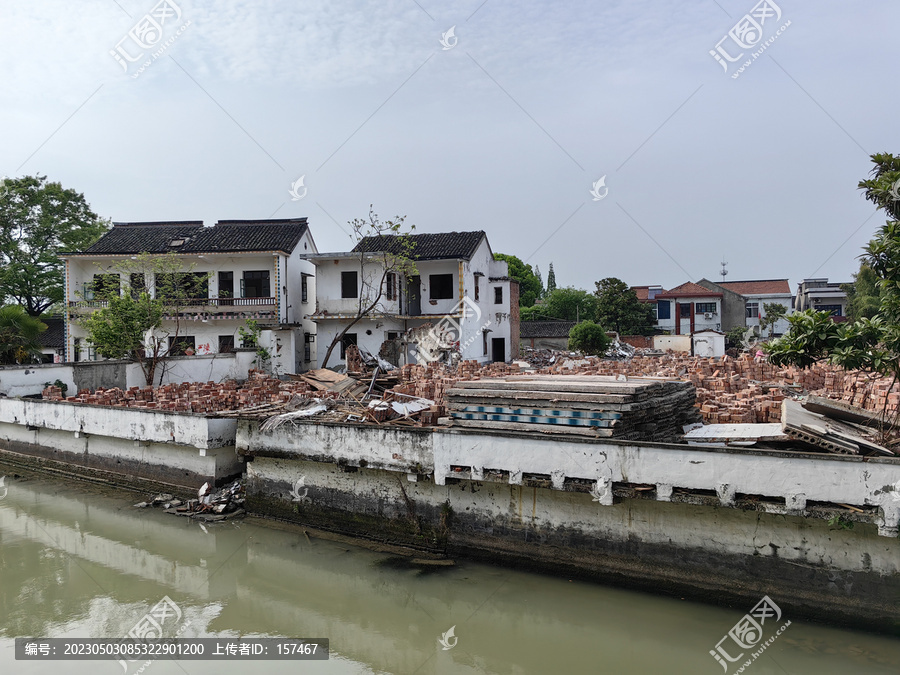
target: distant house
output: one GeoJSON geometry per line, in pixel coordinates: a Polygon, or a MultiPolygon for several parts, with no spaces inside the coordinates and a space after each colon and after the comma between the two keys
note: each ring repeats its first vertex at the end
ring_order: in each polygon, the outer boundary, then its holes
{"type": "Polygon", "coordinates": [[[842,284],[834,282],[829,282],[827,278],[805,279],[799,283],[794,305],[795,311],[803,311],[807,309],[813,309],[819,311],[828,311],[838,321],[846,320],[848,299],[846,292],[841,289],[842,284]]]}
{"type": "Polygon", "coordinates": [[[155,298],[161,280],[138,273],[122,274],[119,269],[145,252],[157,257],[173,254],[182,265],[179,283],[188,282],[196,296],[182,301],[164,319],[160,334],[168,337],[168,355],[227,353],[242,346],[239,330],[251,318],[263,329],[261,341],[273,354],[272,367],[279,372],[297,372],[313,365],[315,325],[302,317],[313,310],[315,297],[314,266],[302,256],[317,252],[305,218],[270,220],[225,220],[206,228],[201,221],[182,221],[117,223],[89,249],[61,255],[66,264],[66,297],[69,311],[66,321],[65,361],[93,360],[97,357],[76,317],[107,305],[107,295],[147,290],[155,298]]]}
{"type": "MultiPolygon", "coordinates": [[[[640,301],[655,305],[658,329],[674,335],[695,333],[704,330],[727,332],[736,327],[750,327],[759,325],[760,314],[764,315],[764,303],[778,303],[784,305],[790,314],[792,306],[792,297],[788,280],[758,280],[719,282],[702,279],[696,283],[688,282],[666,292],[661,286],[632,286],[640,301]]],[[[776,323],[775,334],[780,335],[788,329],[788,322],[783,319],[776,323]]]]}
{"type": "MultiPolygon", "coordinates": [[[[793,297],[788,279],[774,279],[772,280],[755,280],[718,282],[718,286],[731,290],[744,297],[745,301],[745,323],[746,327],[758,326],[760,317],[765,316],[764,305],[775,303],[782,305],[786,308],[788,315],[793,311],[793,297]]],[[[781,335],[789,329],[789,322],[785,319],[781,319],[775,323],[774,335],[781,335]]]]}
{"type": "Polygon", "coordinates": [[[687,282],[670,290],[655,294],[657,305],[657,325],[660,330],[676,335],[687,335],[704,330],[723,331],[722,314],[723,292],[709,289],[692,282],[687,282]]]}
{"type": "MultiPolygon", "coordinates": [[[[431,326],[439,327],[446,334],[452,333],[462,358],[481,362],[508,361],[518,354],[518,283],[509,277],[506,261],[495,261],[486,234],[482,231],[413,234],[407,237],[413,246],[411,256],[417,268],[415,275],[388,274],[382,288],[383,294],[375,309],[352,326],[326,365],[331,366],[344,360],[347,346],[354,344],[369,354],[378,355],[385,344],[395,364],[429,362],[442,356],[438,351],[426,351],[424,344],[431,326]]],[[[310,254],[305,257],[316,266],[316,308],[308,317],[317,323],[318,357],[321,366],[328,347],[334,339],[359,313],[361,295],[384,276],[383,255],[404,253],[398,236],[364,237],[351,252],[310,254]]]]}
{"type": "Polygon", "coordinates": [[[575,326],[577,322],[563,321],[522,321],[520,325],[520,332],[521,344],[526,347],[530,347],[534,349],[551,349],[564,350],[568,349],[568,339],[571,328],[575,326]]]}

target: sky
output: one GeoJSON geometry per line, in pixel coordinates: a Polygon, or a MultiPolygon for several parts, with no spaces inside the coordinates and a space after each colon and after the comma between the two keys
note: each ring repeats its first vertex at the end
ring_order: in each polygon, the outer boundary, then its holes
{"type": "Polygon", "coordinates": [[[44,175],[84,194],[96,213],[117,222],[307,217],[320,252],[350,249],[349,222],[373,209],[384,219],[403,214],[419,233],[485,229],[494,251],[516,255],[546,274],[552,261],[558,285],[593,289],[595,281],[613,275],[634,286],[720,279],[721,261],[727,262],[728,280],[790,278],[792,286],[812,275],[849,282],[862,248],[884,222],[856,186],[870,172],[872,152],[900,152],[895,46],[900,7],[896,0],[789,2],[730,0],[632,0],[548,2],[484,0],[443,4],[430,0],[221,0],[99,0],[20,2],[0,0],[0,176],[44,175]]]}

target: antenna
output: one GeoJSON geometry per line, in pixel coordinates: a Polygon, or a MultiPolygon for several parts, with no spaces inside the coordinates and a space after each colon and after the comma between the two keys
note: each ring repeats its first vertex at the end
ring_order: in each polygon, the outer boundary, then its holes
{"type": "Polygon", "coordinates": [[[723,283],[728,273],[728,271],[726,267],[728,263],[724,260],[720,263],[722,268],[719,273],[722,278],[723,283]]]}

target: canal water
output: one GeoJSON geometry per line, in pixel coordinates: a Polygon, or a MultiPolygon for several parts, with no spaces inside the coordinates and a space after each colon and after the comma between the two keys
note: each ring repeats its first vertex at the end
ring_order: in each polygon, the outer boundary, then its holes
{"type": "MultiPolygon", "coordinates": [[[[727,672],[709,653],[752,607],[730,609],[461,561],[453,567],[425,568],[410,565],[387,554],[305,534],[302,528],[249,519],[204,525],[155,510],[133,508],[136,496],[59,480],[7,477],[0,491],[0,674],[132,675],[146,664],[110,660],[28,662],[14,659],[14,637],[123,637],[165,597],[178,609],[170,612],[166,634],[187,637],[307,637],[330,638],[331,660],[299,664],[282,661],[154,661],[142,671],[154,675],[302,673],[343,674],[391,673],[400,675],[471,674],[683,673],[716,675],[727,672]]],[[[796,621],[785,611],[777,624],[766,622],[764,638],[771,639],[780,625],[791,623],[744,672],[752,675],[900,673],[900,640],[796,621]]],[[[750,653],[726,670],[735,673],[750,653]]]]}

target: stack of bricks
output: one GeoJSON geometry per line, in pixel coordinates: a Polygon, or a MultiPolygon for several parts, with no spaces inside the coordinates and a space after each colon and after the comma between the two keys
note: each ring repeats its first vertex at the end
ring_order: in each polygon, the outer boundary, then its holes
{"type": "Polygon", "coordinates": [[[43,399],[88,404],[210,414],[268,404],[288,402],[294,395],[307,396],[321,395],[323,392],[314,392],[306,382],[285,382],[271,377],[260,371],[251,371],[251,375],[242,386],[231,380],[220,383],[213,382],[168,384],[157,387],[132,387],[126,390],[116,388],[78,391],[78,395],[64,398],[60,389],[49,385],[43,392],[43,399]]]}

